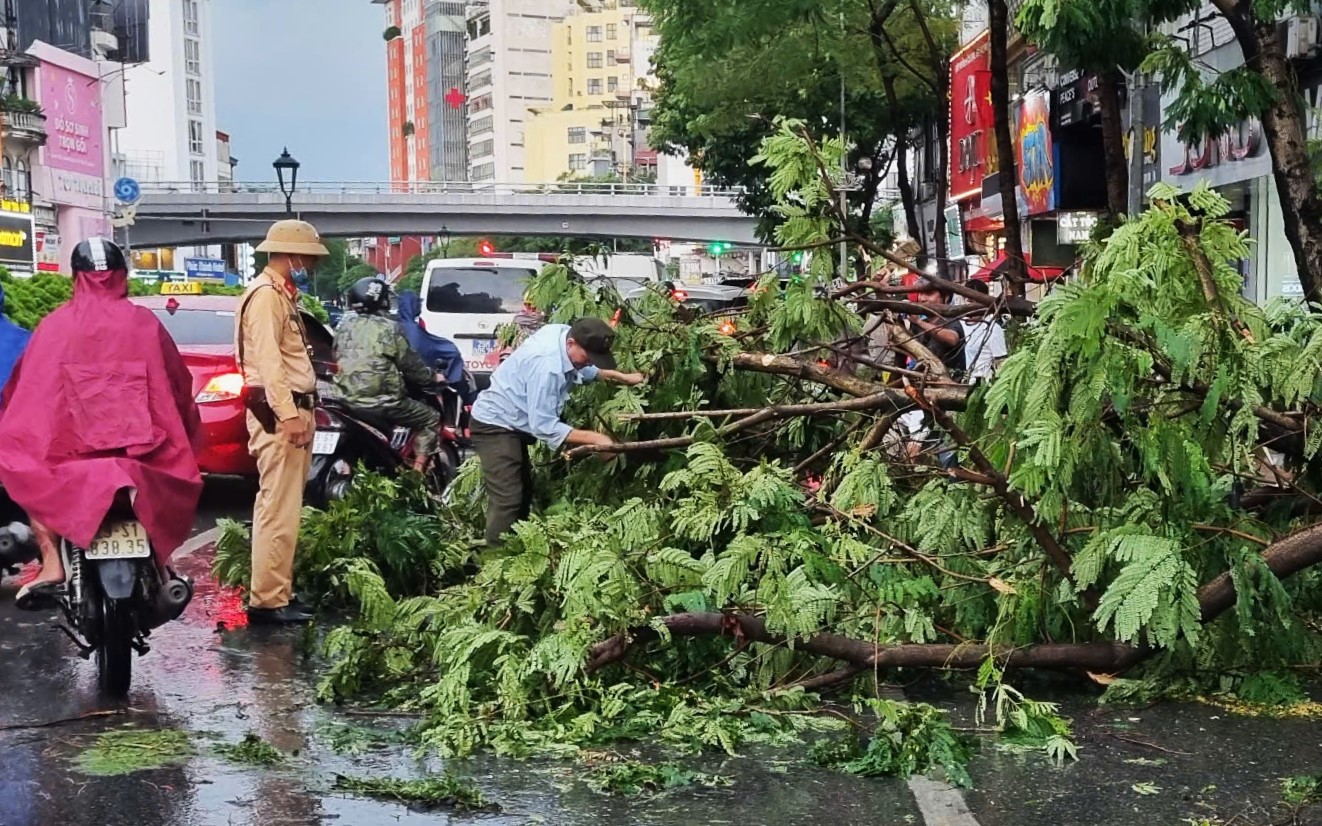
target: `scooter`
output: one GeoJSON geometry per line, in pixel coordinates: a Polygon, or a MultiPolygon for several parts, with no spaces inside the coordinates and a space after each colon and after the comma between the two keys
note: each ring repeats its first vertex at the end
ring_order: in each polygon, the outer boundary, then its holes
{"type": "MultiPolygon", "coordinates": [[[[323,395],[315,412],[316,429],[312,446],[313,458],[305,491],[305,501],[314,507],[323,508],[347,495],[359,464],[377,473],[396,474],[414,466],[418,432],[395,425],[375,412],[353,407],[332,395],[323,395]]],[[[466,410],[459,392],[444,384],[439,395],[419,394],[417,398],[434,406],[442,414],[437,448],[426,473],[429,488],[438,497],[455,477],[462,460],[462,451],[466,448],[465,429],[466,410]]]]}
{"type": "MultiPolygon", "coordinates": [[[[125,698],[131,685],[133,652],[143,655],[151,649],[147,641],[153,630],[181,616],[195,593],[192,582],[158,560],[144,528],[136,519],[128,491],[121,491],[98,533],[86,549],[62,540],[60,550],[66,575],[64,587],[47,603],[33,608],[57,607],[66,621],[56,626],[73,642],[85,659],[96,658],[99,689],[110,698],[125,698]]],[[[40,555],[25,516],[0,530],[0,571],[11,573],[40,555]]],[[[0,511],[16,508],[7,496],[0,496],[0,511]]]]}

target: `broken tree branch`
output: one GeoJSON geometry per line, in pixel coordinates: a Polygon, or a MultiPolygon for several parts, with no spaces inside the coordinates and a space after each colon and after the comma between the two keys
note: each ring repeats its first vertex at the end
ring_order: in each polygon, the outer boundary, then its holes
{"type": "MultiPolygon", "coordinates": [[[[817,634],[796,642],[796,649],[842,661],[863,669],[902,668],[976,669],[989,657],[994,657],[1002,668],[1041,668],[1090,671],[1095,673],[1114,674],[1127,670],[1154,653],[1154,649],[1113,642],[1068,643],[1046,643],[1021,647],[980,645],[920,644],[879,645],[832,634],[817,634]]],[[[785,637],[769,632],[762,618],[742,613],[681,613],[662,618],[670,634],[677,637],[740,635],[743,640],[783,645],[785,637]]],[[[1322,562],[1322,523],[1305,529],[1276,542],[1263,551],[1260,560],[1277,577],[1283,579],[1322,562]]],[[[624,658],[633,644],[655,640],[660,636],[651,627],[641,627],[600,642],[591,648],[586,668],[590,673],[624,658]]],[[[1198,593],[1201,622],[1210,623],[1236,603],[1234,582],[1228,570],[1201,587],[1198,593]]]]}

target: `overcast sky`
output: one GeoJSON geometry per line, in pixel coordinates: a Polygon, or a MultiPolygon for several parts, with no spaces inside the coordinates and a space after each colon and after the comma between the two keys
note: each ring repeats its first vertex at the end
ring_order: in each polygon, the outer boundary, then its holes
{"type": "Polygon", "coordinates": [[[272,164],[287,143],[290,153],[301,162],[300,179],[328,181],[387,181],[389,176],[383,7],[366,0],[216,0],[212,4],[216,72],[217,128],[231,135],[233,153],[240,161],[235,175],[242,181],[275,180],[272,164]]]}

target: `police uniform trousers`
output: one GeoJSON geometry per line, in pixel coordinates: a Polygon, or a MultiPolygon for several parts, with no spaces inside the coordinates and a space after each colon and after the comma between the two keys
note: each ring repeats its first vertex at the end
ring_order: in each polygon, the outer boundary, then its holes
{"type": "MultiPolygon", "coordinates": [[[[251,608],[277,609],[288,605],[292,598],[294,557],[300,525],[304,490],[312,458],[311,446],[296,448],[280,432],[267,434],[252,414],[248,412],[249,450],[256,460],[260,477],[260,487],[255,503],[252,536],[252,577],[249,604],[251,608]]],[[[311,433],[314,427],[312,411],[299,410],[298,414],[311,433]]]]}

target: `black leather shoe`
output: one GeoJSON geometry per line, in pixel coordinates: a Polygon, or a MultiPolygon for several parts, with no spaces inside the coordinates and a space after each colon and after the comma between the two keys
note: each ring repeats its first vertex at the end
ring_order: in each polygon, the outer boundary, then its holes
{"type": "Polygon", "coordinates": [[[292,605],[287,605],[278,609],[256,608],[248,608],[247,613],[250,624],[259,625],[285,625],[306,623],[312,621],[313,615],[305,609],[292,605]]]}

